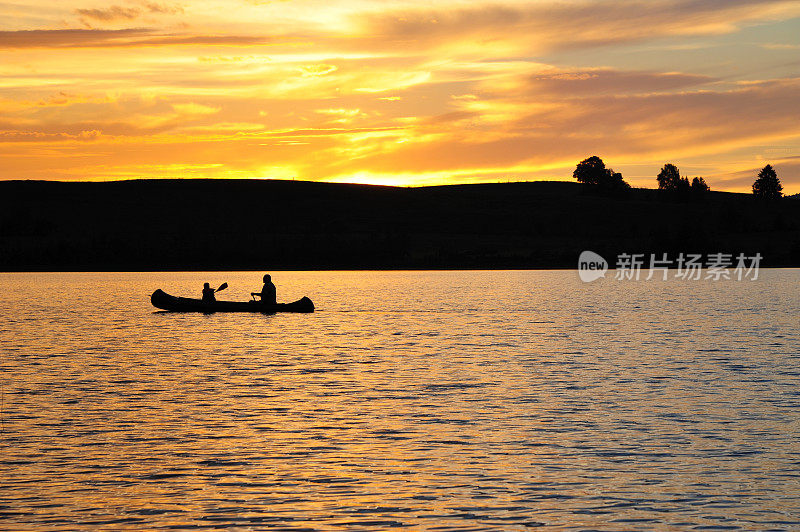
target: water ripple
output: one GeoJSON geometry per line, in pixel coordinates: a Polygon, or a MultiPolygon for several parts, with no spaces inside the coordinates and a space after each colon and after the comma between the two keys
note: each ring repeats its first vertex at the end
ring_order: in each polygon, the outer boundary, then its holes
{"type": "Polygon", "coordinates": [[[759,283],[663,282],[581,284],[572,272],[275,272],[282,300],[311,295],[321,312],[305,316],[190,315],[153,312],[146,295],[159,287],[175,293],[193,293],[206,281],[228,281],[230,299],[247,299],[260,274],[245,272],[145,274],[0,274],[1,371],[0,529],[94,530],[98,529],[443,530],[800,530],[800,416],[797,270],[765,271],[759,283]]]}

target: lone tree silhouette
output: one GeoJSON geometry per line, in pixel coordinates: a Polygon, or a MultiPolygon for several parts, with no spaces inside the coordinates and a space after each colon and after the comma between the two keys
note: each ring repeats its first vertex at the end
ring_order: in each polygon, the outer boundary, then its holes
{"type": "Polygon", "coordinates": [[[606,168],[602,159],[596,156],[592,156],[578,163],[572,176],[579,182],[606,190],[616,190],[629,189],[630,185],[624,181],[621,173],[614,172],[612,168],[606,168]]]}
{"type": "Polygon", "coordinates": [[[775,171],[771,165],[767,164],[759,173],[757,178],[752,186],[753,194],[758,198],[768,200],[775,200],[782,197],[782,185],[775,171]]]}
{"type": "Polygon", "coordinates": [[[657,176],[658,186],[659,190],[678,192],[684,192],[690,189],[688,178],[682,178],[677,167],[670,163],[666,163],[657,176]]]}

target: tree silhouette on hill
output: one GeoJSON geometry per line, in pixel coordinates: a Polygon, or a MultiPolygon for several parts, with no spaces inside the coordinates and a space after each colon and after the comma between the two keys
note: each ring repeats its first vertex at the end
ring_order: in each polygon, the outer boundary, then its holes
{"type": "Polygon", "coordinates": [[[674,192],[688,192],[690,189],[690,184],[687,178],[681,177],[678,168],[674,165],[670,163],[666,163],[657,176],[658,186],[659,190],[674,192]]]}
{"type": "Polygon", "coordinates": [[[703,177],[694,177],[690,184],[688,177],[681,177],[679,169],[673,164],[667,163],[663,167],[657,176],[658,190],[666,196],[675,199],[683,201],[690,197],[701,197],[711,190],[703,177]]]}
{"type": "Polygon", "coordinates": [[[782,185],[775,171],[771,165],[767,164],[759,173],[757,178],[752,186],[753,193],[758,199],[775,200],[782,197],[782,185]]]}
{"type": "Polygon", "coordinates": [[[694,194],[703,194],[710,191],[710,187],[706,182],[703,177],[694,177],[691,183],[691,189],[694,194]]]}
{"type": "Polygon", "coordinates": [[[615,172],[610,168],[606,168],[605,164],[602,159],[596,156],[592,156],[578,163],[572,176],[580,183],[586,184],[604,190],[620,190],[629,189],[630,185],[624,181],[621,173],[615,172]]]}

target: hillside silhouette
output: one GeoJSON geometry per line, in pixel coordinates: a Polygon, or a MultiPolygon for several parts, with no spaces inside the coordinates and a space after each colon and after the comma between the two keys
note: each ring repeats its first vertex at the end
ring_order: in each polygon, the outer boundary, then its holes
{"type": "Polygon", "coordinates": [[[23,181],[0,182],[0,269],[5,271],[118,270],[188,270],[369,269],[576,268],[579,253],[586,248],[598,252],[612,263],[619,253],[762,253],[764,266],[800,266],[800,201],[787,199],[774,203],[759,202],[748,194],[710,192],[699,201],[672,201],[648,189],[632,189],[619,196],[597,195],[576,182],[544,182],[456,185],[414,188],[265,180],[139,180],[103,183],[23,181]]]}

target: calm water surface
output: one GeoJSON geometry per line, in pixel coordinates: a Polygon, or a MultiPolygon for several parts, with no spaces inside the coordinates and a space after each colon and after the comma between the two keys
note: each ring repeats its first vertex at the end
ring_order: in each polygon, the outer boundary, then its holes
{"type": "Polygon", "coordinates": [[[249,292],[260,288],[261,272],[64,274],[0,274],[2,433],[0,440],[0,530],[169,529],[224,528],[246,530],[531,530],[800,530],[800,270],[764,270],[757,282],[602,281],[583,285],[575,272],[273,272],[280,301],[291,301],[308,294],[319,310],[312,315],[180,314],[154,312],[148,296],[156,287],[177,295],[199,294],[203,282],[231,284],[219,299],[249,299],[249,292]]]}

